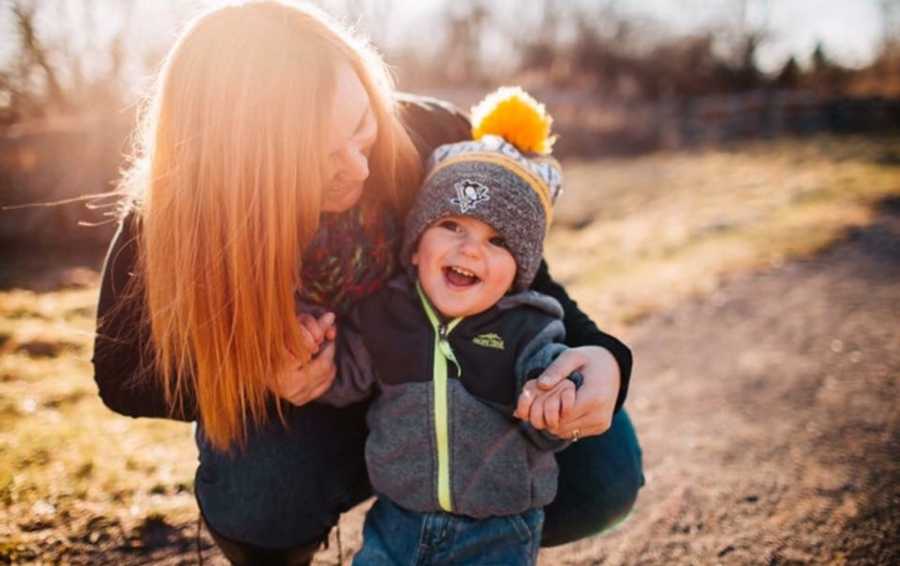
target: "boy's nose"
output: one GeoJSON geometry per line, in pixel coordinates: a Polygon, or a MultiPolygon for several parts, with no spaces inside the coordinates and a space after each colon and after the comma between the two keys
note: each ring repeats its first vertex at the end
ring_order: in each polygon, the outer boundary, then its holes
{"type": "Polygon", "coordinates": [[[465,238],[462,242],[460,246],[460,251],[465,255],[472,257],[478,257],[480,254],[481,248],[480,244],[471,238],[465,238]]]}

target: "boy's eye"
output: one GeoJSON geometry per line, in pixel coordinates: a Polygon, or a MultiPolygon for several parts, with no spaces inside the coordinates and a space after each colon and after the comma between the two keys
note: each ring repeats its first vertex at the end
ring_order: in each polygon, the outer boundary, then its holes
{"type": "Polygon", "coordinates": [[[507,243],[505,239],[499,236],[495,236],[489,240],[492,245],[506,249],[508,249],[507,243]]]}
{"type": "Polygon", "coordinates": [[[443,228],[456,233],[459,229],[459,225],[457,222],[450,220],[443,220],[437,225],[443,228]]]}

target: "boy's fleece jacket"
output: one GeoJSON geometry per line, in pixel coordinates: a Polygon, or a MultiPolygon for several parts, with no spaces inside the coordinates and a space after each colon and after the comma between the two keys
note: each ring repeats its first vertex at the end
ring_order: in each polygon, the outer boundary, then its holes
{"type": "Polygon", "coordinates": [[[557,466],[552,452],[566,446],[568,442],[538,431],[512,416],[525,380],[536,377],[564,348],[563,310],[555,299],[532,290],[505,297],[489,310],[470,317],[443,322],[407,275],[392,278],[383,289],[357,304],[338,329],[337,379],[320,401],[340,406],[361,400],[377,392],[368,412],[369,434],[364,452],[373,489],[408,510],[420,512],[444,511],[476,518],[516,514],[551,503],[557,491],[557,466]]]}

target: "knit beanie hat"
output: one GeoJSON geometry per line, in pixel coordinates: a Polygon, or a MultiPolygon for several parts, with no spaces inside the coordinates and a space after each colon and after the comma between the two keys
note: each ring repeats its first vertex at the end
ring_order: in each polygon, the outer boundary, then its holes
{"type": "Polygon", "coordinates": [[[426,166],[426,178],[406,221],[401,257],[411,276],[416,273],[411,259],[422,233],[440,218],[453,215],[469,216],[488,223],[505,241],[518,266],[512,290],[521,291],[529,287],[537,271],[543,252],[543,240],[552,220],[553,204],[561,191],[561,172],[558,162],[549,155],[555,138],[549,135],[552,119],[541,104],[518,87],[504,87],[489,95],[472,110],[473,140],[439,146],[431,155],[426,166]]]}

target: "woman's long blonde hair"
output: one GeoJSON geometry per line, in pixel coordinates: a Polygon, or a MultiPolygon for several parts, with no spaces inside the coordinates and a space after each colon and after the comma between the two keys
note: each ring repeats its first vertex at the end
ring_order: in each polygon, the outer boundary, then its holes
{"type": "Polygon", "coordinates": [[[380,128],[370,159],[371,174],[365,190],[377,191],[385,205],[404,210],[421,177],[420,158],[395,113],[389,73],[376,53],[315,8],[263,0],[221,7],[194,20],[169,52],[138,132],[136,156],[123,184],[133,194],[140,224],[138,277],[134,278],[147,306],[145,317],[152,335],[152,375],[159,375],[172,413],[183,411],[193,389],[205,435],[220,450],[244,443],[250,427],[267,421],[273,406],[282,417],[281,403],[273,403],[274,376],[292,355],[308,362],[311,353],[303,349],[294,312],[294,292],[302,283],[299,278],[301,253],[317,229],[323,189],[328,177],[326,136],[339,65],[349,63],[366,89],[380,128]]]}

